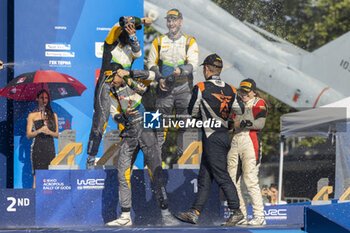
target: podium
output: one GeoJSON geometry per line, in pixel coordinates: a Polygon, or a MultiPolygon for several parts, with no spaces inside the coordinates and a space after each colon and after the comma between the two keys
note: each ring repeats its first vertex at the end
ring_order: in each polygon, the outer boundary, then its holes
{"type": "Polygon", "coordinates": [[[75,156],[82,153],[82,143],[77,143],[75,142],[76,134],[75,130],[66,130],[62,132],[61,132],[59,136],[58,143],[58,149],[59,153],[56,156],[51,162],[49,166],[49,170],[59,170],[80,169],[79,165],[75,165],[75,156]]]}
{"type": "MultiPolygon", "coordinates": [[[[117,170],[40,170],[37,172],[36,187],[36,226],[100,226],[108,222],[117,218],[120,214],[120,208],[119,204],[117,170]]],[[[153,191],[148,171],[143,169],[138,169],[134,171],[131,179],[132,197],[132,216],[134,225],[154,225],[161,224],[161,212],[153,191]]],[[[197,189],[197,181],[198,170],[182,169],[172,169],[163,171],[164,178],[168,195],[169,205],[169,210],[174,213],[186,210],[192,206],[197,189]]],[[[209,225],[220,220],[220,206],[218,186],[214,184],[208,201],[199,221],[203,224],[209,225]]]]}

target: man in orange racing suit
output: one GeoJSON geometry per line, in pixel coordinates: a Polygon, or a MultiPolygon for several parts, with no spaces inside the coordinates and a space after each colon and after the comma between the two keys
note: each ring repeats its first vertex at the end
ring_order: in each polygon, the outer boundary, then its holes
{"type": "Polygon", "coordinates": [[[231,112],[238,114],[244,113],[244,108],[236,94],[235,88],[222,81],[219,76],[223,67],[223,63],[220,57],[216,54],[211,54],[203,62],[203,72],[206,81],[199,83],[194,87],[188,111],[193,117],[205,121],[212,121],[217,122],[212,126],[206,127],[202,127],[202,141],[203,151],[198,178],[198,191],[194,202],[191,208],[187,211],[175,215],[179,220],[190,223],[196,224],[200,214],[205,205],[210,193],[213,180],[215,180],[226,196],[230,210],[230,216],[223,226],[234,226],[239,220],[243,219],[243,215],[239,208],[239,200],[235,186],[230,177],[227,168],[227,154],[230,148],[230,142],[228,126],[228,122],[231,112]]]}

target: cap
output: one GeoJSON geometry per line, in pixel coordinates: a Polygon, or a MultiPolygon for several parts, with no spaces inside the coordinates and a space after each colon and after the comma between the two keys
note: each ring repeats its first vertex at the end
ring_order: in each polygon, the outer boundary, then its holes
{"type": "Polygon", "coordinates": [[[211,65],[218,68],[222,68],[223,66],[223,62],[221,58],[216,54],[212,54],[208,56],[207,56],[201,65],[211,65]]]}
{"type": "Polygon", "coordinates": [[[239,89],[242,90],[247,91],[245,92],[249,92],[253,90],[256,90],[256,84],[254,80],[249,78],[247,79],[245,79],[241,81],[239,89]]]}
{"type": "Polygon", "coordinates": [[[166,18],[165,16],[166,19],[169,18],[179,19],[180,17],[182,20],[182,13],[177,9],[174,8],[170,10],[167,12],[166,18]]]}
{"type": "Polygon", "coordinates": [[[114,63],[110,63],[105,72],[104,73],[105,77],[106,76],[105,82],[107,82],[107,83],[112,81],[117,70],[122,69],[123,69],[122,65],[118,63],[112,62],[114,63]]]}

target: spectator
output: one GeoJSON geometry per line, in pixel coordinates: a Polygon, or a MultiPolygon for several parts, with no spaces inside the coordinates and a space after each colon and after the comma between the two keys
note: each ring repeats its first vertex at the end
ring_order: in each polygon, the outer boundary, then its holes
{"type": "Polygon", "coordinates": [[[264,193],[262,190],[262,194],[267,196],[269,202],[264,204],[267,206],[274,205],[278,205],[287,204],[287,202],[283,200],[282,199],[279,203],[278,200],[278,185],[276,184],[271,184],[268,190],[264,190],[264,193]]]}

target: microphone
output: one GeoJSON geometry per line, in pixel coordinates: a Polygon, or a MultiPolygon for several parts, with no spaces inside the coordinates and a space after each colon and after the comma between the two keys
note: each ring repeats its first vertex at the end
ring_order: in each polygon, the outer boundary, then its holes
{"type": "Polygon", "coordinates": [[[40,110],[40,111],[42,115],[42,117],[44,121],[44,125],[47,126],[47,113],[44,107],[44,110],[40,110]]]}

